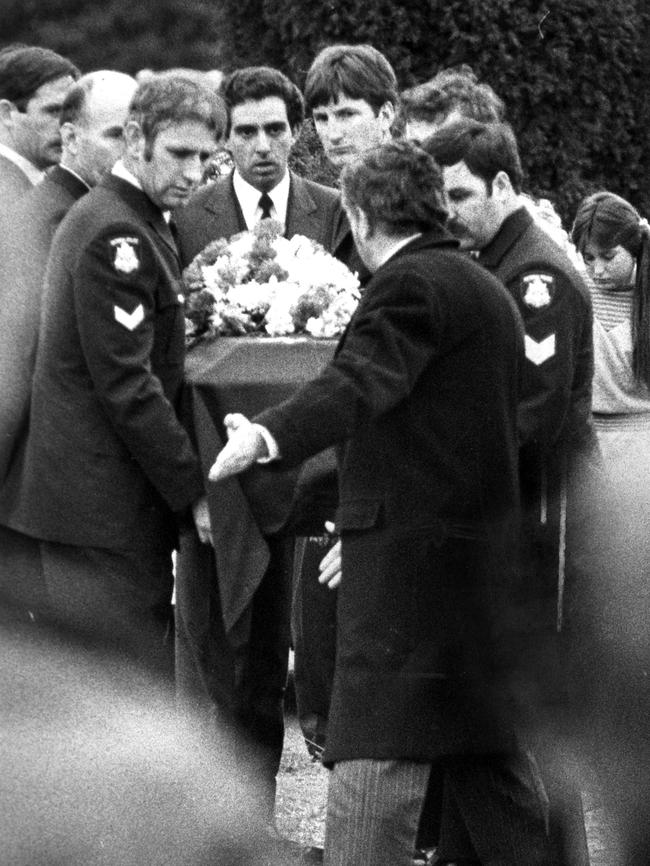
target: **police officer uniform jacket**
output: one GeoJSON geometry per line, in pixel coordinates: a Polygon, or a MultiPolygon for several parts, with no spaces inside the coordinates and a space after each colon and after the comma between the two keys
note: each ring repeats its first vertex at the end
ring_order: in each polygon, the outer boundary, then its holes
{"type": "MultiPolygon", "coordinates": [[[[530,620],[530,628],[550,636],[561,628],[564,615],[565,572],[567,528],[579,513],[580,464],[589,464],[596,448],[591,415],[591,388],[593,372],[592,315],[589,289],[566,255],[523,206],[507,217],[491,243],[480,252],[479,261],[504,283],[518,306],[525,326],[525,354],[519,415],[521,497],[523,509],[521,615],[530,620]],[[577,479],[571,490],[571,474],[577,479]]],[[[553,667],[540,638],[540,676],[553,667]]]]}
{"type": "Polygon", "coordinates": [[[184,352],[184,318],[179,296],[180,269],[174,242],[161,212],[142,190],[114,174],[76,203],[62,223],[53,241],[45,284],[28,431],[24,447],[0,493],[0,520],[7,526],[37,538],[71,545],[126,549],[170,549],[175,539],[172,513],[184,510],[204,492],[199,462],[175,411],[183,374],[184,352]]]}
{"type": "Polygon", "coordinates": [[[524,322],[526,358],[519,427],[522,444],[533,442],[541,449],[553,448],[560,441],[583,442],[592,441],[591,408],[591,384],[593,372],[592,320],[590,296],[584,281],[564,252],[535,221],[526,208],[522,207],[507,218],[490,244],[480,252],[479,261],[504,283],[516,302],[524,322]]]}

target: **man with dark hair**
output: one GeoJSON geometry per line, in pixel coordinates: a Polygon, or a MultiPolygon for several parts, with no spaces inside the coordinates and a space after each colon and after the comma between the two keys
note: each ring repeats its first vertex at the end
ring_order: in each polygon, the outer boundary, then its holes
{"type": "Polygon", "coordinates": [[[272,217],[284,224],[287,238],[299,233],[312,238],[331,250],[336,236],[340,214],[339,196],[336,191],[297,176],[288,170],[288,157],[304,117],[303,97],[297,87],[280,71],[267,67],[249,67],[235,72],[225,80],[223,92],[228,112],[228,129],[227,146],[233,156],[234,172],[199,191],[188,205],[176,214],[183,263],[187,264],[212,240],[252,228],[261,218],[272,217]]]}
{"type": "Polygon", "coordinates": [[[545,451],[562,442],[577,446],[594,440],[590,417],[592,363],[590,299],[586,286],[565,255],[537,225],[518,199],[522,178],[521,164],[514,134],[507,124],[486,124],[462,118],[440,130],[422,144],[442,167],[449,216],[448,227],[464,249],[478,251],[480,262],[500,278],[515,299],[524,320],[527,336],[524,394],[520,411],[520,437],[523,443],[535,443],[545,451]]]}
{"type": "Polygon", "coordinates": [[[574,838],[569,843],[586,852],[580,797],[563,764],[563,755],[553,754],[558,742],[553,736],[563,698],[558,662],[559,634],[564,625],[564,593],[574,589],[566,574],[575,577],[582,541],[584,505],[581,490],[592,461],[595,440],[591,422],[591,384],[593,369],[591,304],[588,289],[562,249],[538,226],[519,198],[522,174],[516,140],[509,125],[461,119],[443,127],[421,145],[441,165],[449,214],[448,228],[460,240],[461,248],[478,251],[478,261],[502,280],[517,304],[525,326],[525,355],[519,411],[520,483],[523,511],[521,538],[522,569],[519,593],[521,620],[534,638],[522,690],[531,704],[523,708],[551,802],[551,827],[559,834],[559,845],[565,845],[564,835],[574,838]]]}
{"type": "Polygon", "coordinates": [[[408,139],[423,140],[443,125],[463,117],[468,117],[485,122],[496,122],[503,121],[505,114],[505,105],[490,86],[480,81],[469,66],[464,64],[458,67],[442,69],[431,79],[401,92],[400,97],[402,111],[405,123],[405,134],[408,139]]]}
{"type": "Polygon", "coordinates": [[[191,508],[203,539],[210,539],[201,465],[176,414],[184,360],[184,316],[179,294],[180,269],[177,250],[164,213],[188,200],[223,133],[223,107],[214,90],[185,77],[160,76],[142,84],[133,95],[125,128],[125,153],[110,175],[71,207],[53,241],[45,283],[28,433],[0,491],[0,523],[39,540],[40,559],[52,617],[63,629],[72,629],[88,644],[169,675],[172,657],[165,642],[171,624],[172,550],[176,543],[177,519],[191,508]]]}
{"type": "Polygon", "coordinates": [[[48,49],[18,44],[5,47],[0,53],[0,193],[3,203],[3,213],[10,211],[14,204],[28,189],[42,178],[44,170],[59,162],[61,155],[61,141],[58,121],[64,97],[80,73],[73,63],[48,49]]]}
{"type": "Polygon", "coordinates": [[[506,651],[509,580],[508,544],[517,511],[517,381],[522,345],[518,314],[500,283],[460,252],[443,227],[445,216],[441,174],[433,160],[409,142],[392,142],[367,152],[342,172],[342,196],[359,251],[373,275],[331,363],[291,399],[249,421],[240,414],[225,417],[229,440],[209,474],[215,482],[266,458],[291,466],[329,445],[338,445],[340,480],[338,526],[342,540],[343,574],[339,588],[336,671],[324,761],[331,765],[324,861],[329,866],[409,864],[428,779],[437,775],[446,784],[448,765],[462,765],[467,754],[477,753],[486,774],[501,778],[516,772],[528,799],[498,802],[488,822],[471,801],[458,804],[474,835],[496,836],[500,855],[481,862],[547,864],[543,808],[527,784],[525,760],[513,749],[512,732],[499,697],[499,648],[506,651]]]}
{"type": "MultiPolygon", "coordinates": [[[[177,586],[178,675],[180,691],[211,713],[227,717],[249,744],[264,795],[262,806],[273,823],[276,777],[282,752],[284,733],[283,697],[286,685],[290,642],[290,611],[294,537],[289,525],[288,502],[263,530],[270,553],[270,563],[252,599],[250,638],[236,652],[223,632],[221,607],[217,584],[212,580],[212,597],[207,599],[203,588],[187,579],[180,568],[177,586]],[[209,608],[211,620],[207,632],[197,633],[197,626],[209,608]]],[[[240,69],[227,78],[222,89],[228,111],[228,147],[233,158],[234,172],[202,188],[187,205],[176,213],[182,261],[185,266],[212,240],[253,228],[257,222],[270,216],[284,225],[287,238],[301,233],[332,251],[342,217],[339,192],[300,177],[288,170],[288,157],[304,115],[302,96],[296,86],[280,71],[263,66],[240,69]]]]}
{"type": "MultiPolygon", "coordinates": [[[[369,149],[391,139],[398,99],[396,76],[387,58],[373,46],[340,44],[325,48],[317,55],[307,74],[305,86],[306,107],[311,116],[327,157],[339,171],[369,149]]],[[[294,678],[300,723],[309,749],[315,755],[320,755],[324,746],[334,666],[336,614],[336,581],[319,583],[318,563],[324,550],[332,543],[333,535],[324,533],[321,526],[320,535],[316,532],[298,542],[298,560],[304,564],[297,573],[292,626],[295,655],[294,678]]],[[[344,211],[334,253],[358,274],[362,286],[371,275],[358,253],[344,211]]],[[[333,469],[327,477],[319,479],[319,500],[323,513],[322,522],[334,522],[336,507],[336,478],[333,469]]],[[[332,557],[336,557],[339,545],[335,544],[320,565],[320,577],[328,575],[332,557]]]]}
{"type": "MultiPolygon", "coordinates": [[[[0,481],[3,476],[15,441],[16,420],[22,421],[25,395],[23,369],[19,373],[19,383],[13,378],[13,371],[30,353],[30,347],[14,342],[13,316],[32,313],[21,294],[23,265],[27,259],[21,257],[27,240],[18,211],[20,203],[33,187],[43,180],[45,170],[59,161],[61,154],[59,116],[65,95],[79,75],[79,71],[69,60],[47,49],[13,43],[0,51],[0,228],[0,308],[9,321],[4,321],[1,365],[3,381],[3,400],[0,409],[0,481]],[[15,389],[18,389],[21,411],[16,415],[15,389]],[[19,283],[17,284],[14,263],[18,264],[19,283]]],[[[32,544],[0,526],[0,623],[31,623],[34,616],[34,602],[42,595],[39,584],[35,585],[27,576],[37,567],[32,544]]]]}
{"type": "MultiPolygon", "coordinates": [[[[0,345],[0,367],[3,383],[3,401],[0,416],[0,479],[4,477],[19,441],[26,429],[40,315],[42,284],[51,243],[54,232],[71,206],[109,171],[122,152],[122,133],[130,99],[137,85],[134,79],[119,72],[101,71],[84,76],[70,88],[63,102],[60,117],[62,144],[61,163],[50,170],[44,179],[28,191],[13,212],[4,263],[5,282],[0,311],[0,328],[5,336],[0,345]]],[[[40,568],[37,555],[30,558],[34,568],[30,568],[27,546],[36,551],[37,543],[0,526],[0,584],[5,595],[13,598],[17,606],[22,598],[24,615],[37,616],[45,595],[38,579],[40,568]]]]}
{"type": "Polygon", "coordinates": [[[396,75],[385,56],[371,45],[334,45],[322,50],[313,62],[307,74],[305,89],[306,110],[311,114],[326,155],[335,166],[341,168],[367,149],[389,139],[398,101],[396,75]]]}

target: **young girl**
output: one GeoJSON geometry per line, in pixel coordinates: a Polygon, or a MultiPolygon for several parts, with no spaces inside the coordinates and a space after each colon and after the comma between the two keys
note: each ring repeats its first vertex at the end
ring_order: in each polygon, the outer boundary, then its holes
{"type": "Polygon", "coordinates": [[[650,229],[634,207],[622,198],[610,192],[602,191],[585,198],[579,206],[572,230],[572,239],[583,258],[591,281],[594,313],[594,355],[593,406],[594,420],[604,460],[615,482],[631,484],[637,479],[645,484],[650,476],[650,229]]]}
{"type": "Polygon", "coordinates": [[[650,801],[650,740],[647,733],[650,712],[650,551],[648,540],[650,505],[650,231],[648,224],[627,201],[610,192],[597,192],[579,205],[571,235],[585,262],[591,280],[594,314],[594,347],[593,414],[602,454],[611,482],[600,501],[604,504],[588,569],[589,580],[583,583],[578,622],[580,657],[574,677],[580,697],[573,705],[582,707],[582,739],[591,753],[603,798],[605,846],[612,862],[650,864],[650,838],[648,808],[650,801]]]}

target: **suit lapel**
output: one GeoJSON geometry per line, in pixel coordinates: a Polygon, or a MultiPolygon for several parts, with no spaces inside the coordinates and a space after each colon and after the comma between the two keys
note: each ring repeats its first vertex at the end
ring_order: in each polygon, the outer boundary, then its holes
{"type": "Polygon", "coordinates": [[[208,244],[211,240],[222,237],[229,238],[235,234],[246,230],[246,226],[241,208],[235,193],[231,175],[225,182],[216,182],[211,194],[206,199],[204,205],[207,215],[204,232],[205,238],[202,248],[208,244]]]}
{"type": "Polygon", "coordinates": [[[301,178],[291,173],[289,194],[287,206],[287,213],[285,235],[289,238],[298,233],[315,238],[321,237],[322,228],[317,205],[310,193],[308,187],[301,178]]]}

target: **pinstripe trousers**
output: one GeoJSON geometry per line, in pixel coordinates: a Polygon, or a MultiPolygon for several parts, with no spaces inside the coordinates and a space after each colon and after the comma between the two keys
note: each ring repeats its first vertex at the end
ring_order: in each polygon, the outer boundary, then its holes
{"type": "Polygon", "coordinates": [[[328,795],[324,866],[411,866],[421,811],[429,783],[442,786],[442,809],[437,862],[480,864],[484,866],[557,866],[548,834],[547,805],[527,756],[523,753],[518,755],[462,756],[441,759],[433,764],[406,760],[386,760],[364,759],[338,762],[331,771],[328,795]]]}

